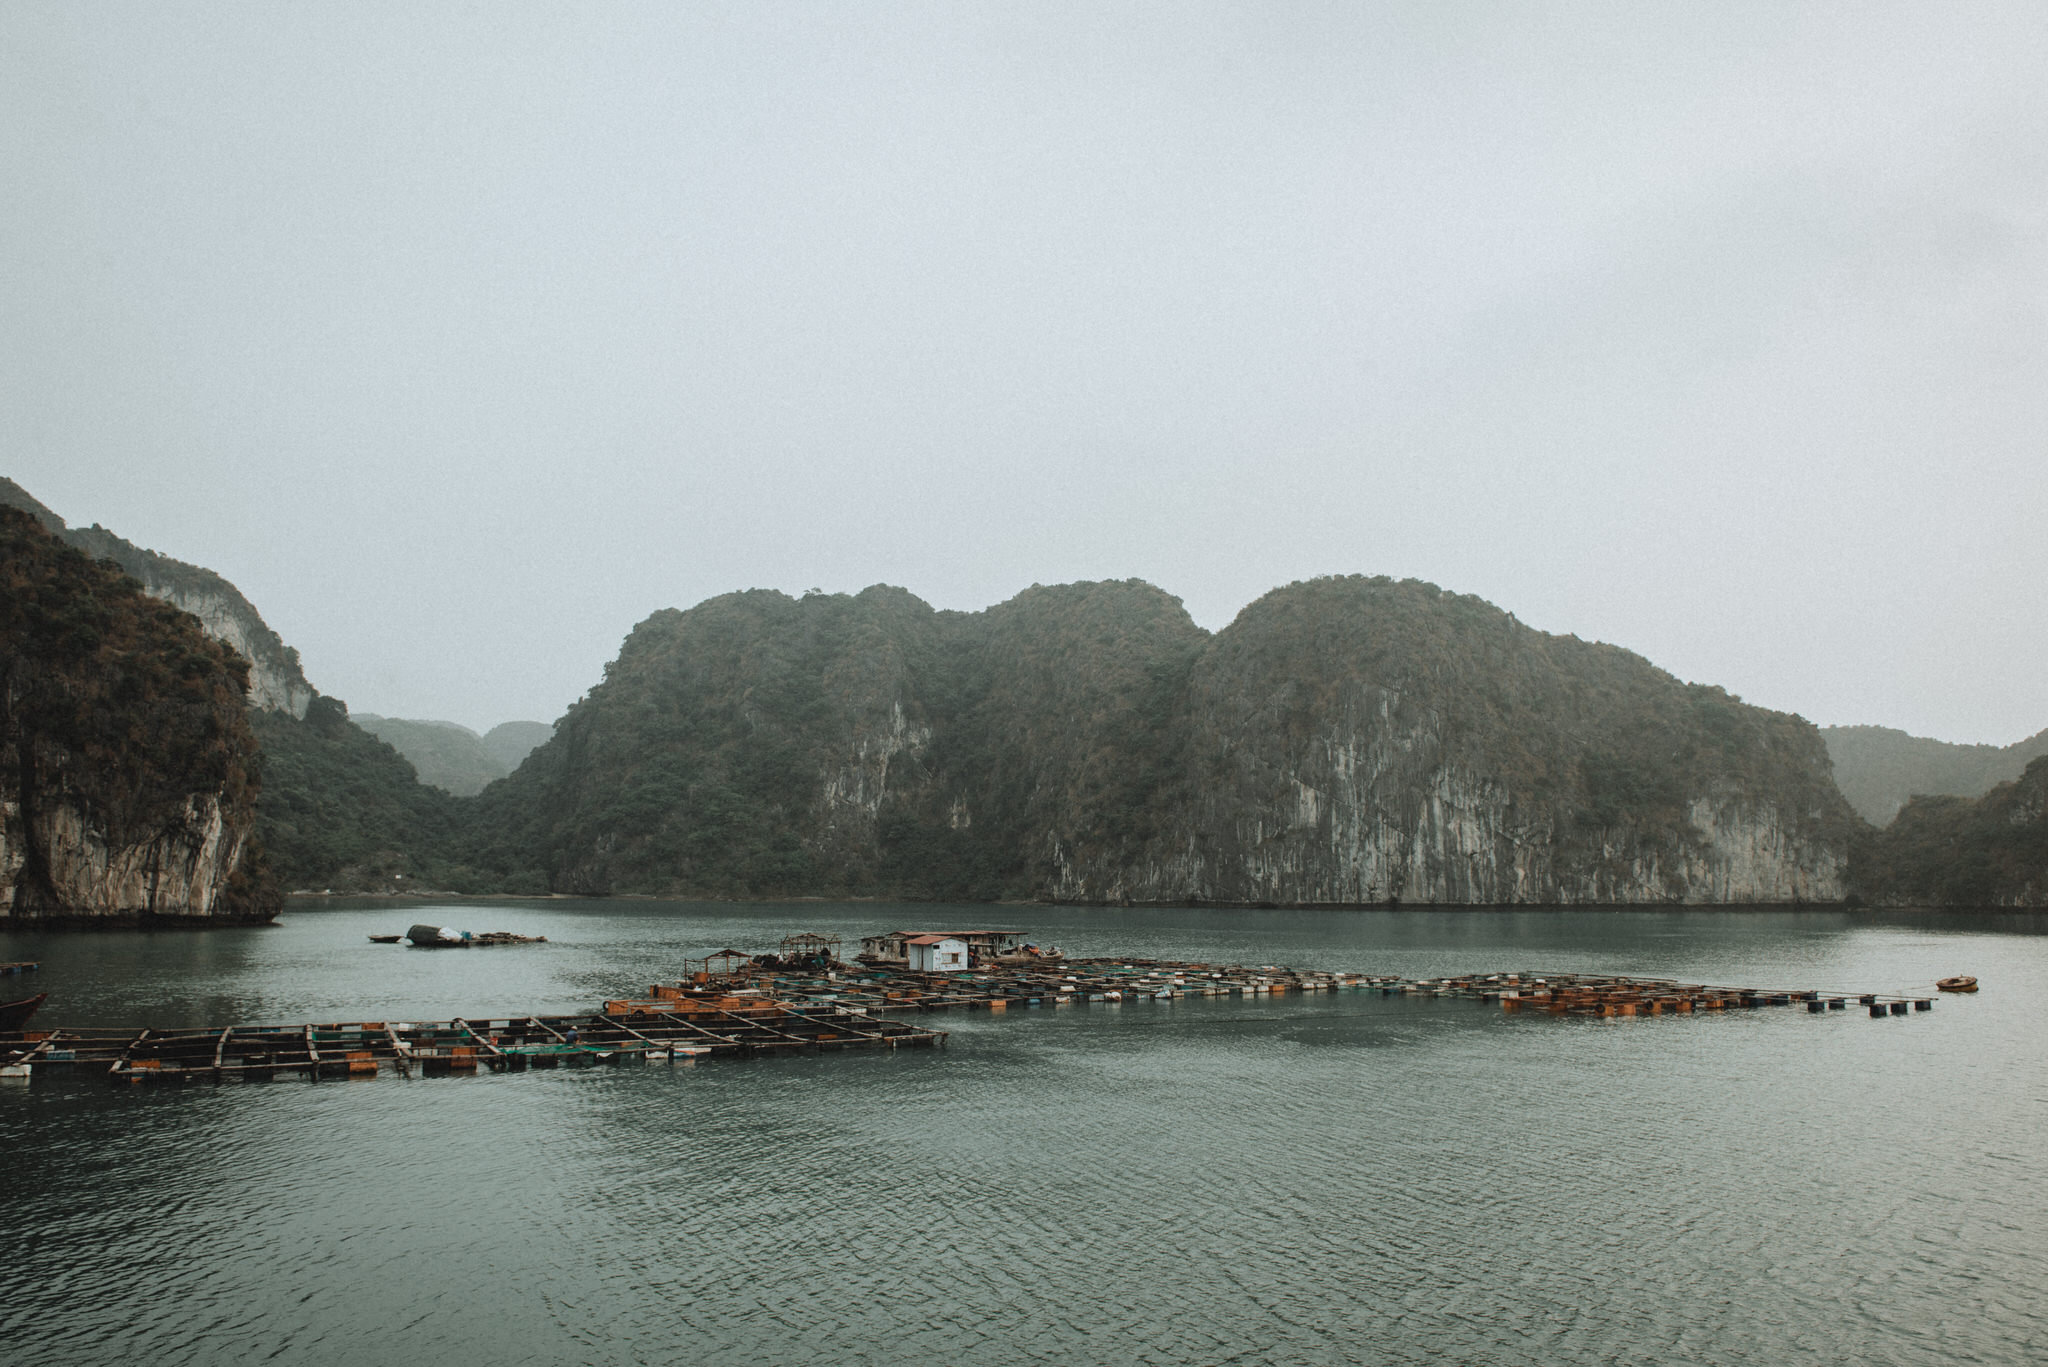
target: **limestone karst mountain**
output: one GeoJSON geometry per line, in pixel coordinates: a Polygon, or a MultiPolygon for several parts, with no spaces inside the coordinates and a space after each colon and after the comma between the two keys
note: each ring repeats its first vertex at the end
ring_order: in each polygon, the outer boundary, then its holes
{"type": "Polygon", "coordinates": [[[0,924],[136,924],[248,922],[271,919],[280,901],[253,834],[260,777],[244,699],[250,669],[241,655],[206,635],[190,615],[141,591],[131,578],[60,542],[42,519],[13,507],[0,507],[0,822],[0,924]]]}
{"type": "Polygon", "coordinates": [[[250,665],[250,705],[302,717],[314,691],[304,676],[296,651],[285,645],[240,590],[217,573],[138,546],[101,527],[67,528],[61,518],[12,480],[0,476],[0,504],[28,510],[58,538],[96,560],[111,560],[140,582],[146,592],[197,616],[209,634],[234,648],[250,665]]]}
{"type": "Polygon", "coordinates": [[[602,680],[559,724],[508,723],[483,736],[455,725],[360,716],[315,692],[251,605],[218,575],[134,547],[99,528],[76,533],[9,482],[0,497],[116,565],[137,564],[163,600],[211,606],[207,630],[268,660],[270,686],[250,689],[246,718],[261,746],[257,833],[288,888],[768,896],[800,895],[1248,904],[1641,904],[1991,898],[2048,901],[2048,887],[2003,832],[2025,826],[2027,787],[1974,804],[1917,804],[1883,833],[1864,827],[1830,779],[1829,743],[1846,755],[1844,785],[1904,769],[1856,760],[1897,751],[1875,727],[1819,732],[1801,719],[1747,706],[1716,688],[1685,684],[1623,649],[1534,631],[1488,603],[1414,582],[1337,576],[1288,585],[1251,604],[1221,633],[1204,632],[1169,594],[1137,581],[1038,586],[981,613],[938,612],[902,590],[878,586],[855,595],[736,593],[653,615],[632,632],[602,680]]]}
{"type": "Polygon", "coordinates": [[[110,561],[152,597],[197,618],[196,625],[243,660],[248,685],[244,709],[259,741],[264,782],[256,804],[257,837],[287,889],[333,886],[386,890],[402,886],[415,870],[446,872],[436,852],[450,842],[455,817],[443,808],[453,799],[416,781],[412,767],[389,746],[347,723],[345,706],[320,696],[305,678],[295,651],[283,643],[236,587],[216,573],[136,546],[101,527],[67,529],[62,519],[13,481],[0,477],[0,503],[29,513],[44,529],[93,561],[110,561]]]}
{"type": "Polygon", "coordinates": [[[769,895],[800,893],[1161,902],[1382,903],[1831,901],[1840,897],[1855,817],[1832,785],[1822,740],[1811,724],[1679,681],[1625,650],[1535,632],[1490,605],[1424,584],[1352,577],[1316,580],[1273,591],[1214,637],[1193,624],[1176,599],[1139,581],[1036,588],[981,614],[937,612],[901,590],[875,587],[856,595],[737,593],[643,621],[598,685],[512,779],[478,799],[474,862],[510,872],[536,857],[556,891],[769,895]]]}

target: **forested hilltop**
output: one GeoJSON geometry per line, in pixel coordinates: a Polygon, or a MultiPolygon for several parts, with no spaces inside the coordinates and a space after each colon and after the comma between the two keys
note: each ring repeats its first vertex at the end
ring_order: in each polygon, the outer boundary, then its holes
{"type": "Polygon", "coordinates": [[[1747,706],[1716,688],[1686,685],[1625,650],[1537,632],[1488,604],[1411,581],[1352,577],[1318,579],[1270,592],[1212,637],[1170,595],[1137,580],[1035,588],[983,613],[938,612],[898,588],[800,598],[754,590],[655,615],[635,629],[603,680],[511,778],[488,788],[470,807],[461,862],[487,878],[537,877],[555,891],[723,896],[847,895],[1225,903],[1793,902],[1839,900],[1856,818],[1833,786],[1819,733],[1802,719],[1747,706]]]}

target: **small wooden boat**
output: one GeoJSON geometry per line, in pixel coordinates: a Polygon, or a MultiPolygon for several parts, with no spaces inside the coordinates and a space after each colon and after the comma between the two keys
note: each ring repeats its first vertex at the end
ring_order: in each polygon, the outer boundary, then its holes
{"type": "Polygon", "coordinates": [[[1941,992],[1972,993],[1978,991],[1978,981],[1974,976],[1961,975],[1938,980],[1936,986],[1941,992]]]}
{"type": "Polygon", "coordinates": [[[24,1028],[28,1020],[47,999],[47,993],[40,993],[33,997],[20,1001],[0,1005],[0,1031],[17,1031],[24,1028]]]}
{"type": "Polygon", "coordinates": [[[368,937],[373,943],[386,944],[395,944],[405,937],[395,934],[388,935],[372,935],[368,937]]]}

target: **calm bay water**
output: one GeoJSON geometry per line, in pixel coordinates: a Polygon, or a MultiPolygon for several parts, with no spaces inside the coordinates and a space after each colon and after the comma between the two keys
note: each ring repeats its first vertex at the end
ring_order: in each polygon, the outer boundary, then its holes
{"type": "Polygon", "coordinates": [[[2048,918],[1716,911],[1327,913],[553,902],[292,910],[279,928],[140,935],[0,935],[0,959],[42,959],[41,977],[0,980],[53,995],[38,1025],[248,1023],[574,1010],[682,973],[682,957],[813,928],[848,937],[909,924],[1014,924],[1069,950],[1419,974],[1512,968],[1638,971],[1721,983],[1919,991],[1948,973],[1977,973],[1986,990],[1898,1020],[1789,1010],[1614,1021],[1505,1015],[1474,1003],[1344,995],[929,1016],[953,1034],[945,1049],[432,1079],[115,1089],[95,1074],[53,1072],[1,1090],[0,1361],[32,1363],[608,1364],[737,1363],[2037,1362],[2048,1359],[2048,918]],[[438,954],[367,943],[419,920],[550,935],[550,945],[438,954]]]}

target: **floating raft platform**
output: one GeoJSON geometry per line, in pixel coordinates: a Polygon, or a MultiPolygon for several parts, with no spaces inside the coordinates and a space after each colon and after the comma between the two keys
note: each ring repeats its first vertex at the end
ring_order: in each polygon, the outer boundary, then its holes
{"type": "Polygon", "coordinates": [[[193,1027],[174,1029],[61,1029],[0,1036],[6,1074],[23,1078],[36,1066],[98,1067],[119,1082],[266,1080],[291,1074],[309,1079],[515,1070],[603,1063],[682,1063],[704,1058],[864,1048],[928,1047],[944,1043],[946,1033],[848,1010],[817,1009],[755,997],[702,999],[621,1019],[608,1014],[457,1018],[433,1022],[364,1022],[274,1026],[193,1027]]]}
{"type": "Polygon", "coordinates": [[[743,969],[721,974],[698,973],[693,981],[652,987],[648,1002],[608,1002],[608,1009],[637,1010],[694,993],[750,991],[772,999],[890,1014],[956,1009],[1058,1008],[1083,1004],[1351,991],[1497,1002],[1504,1011],[1540,1010],[1555,1014],[1611,1016],[1655,1015],[1802,1005],[1812,1014],[1862,1005],[1874,1017],[1932,1010],[1934,996],[1718,986],[1625,975],[1512,972],[1420,979],[1384,975],[1138,959],[1096,958],[941,974],[865,964],[813,976],[743,969]]]}
{"type": "Polygon", "coordinates": [[[611,1000],[592,1014],[462,1017],[441,1021],[133,1029],[64,1029],[0,1034],[0,1076],[27,1077],[36,1066],[97,1066],[115,1081],[136,1082],[473,1073],[596,1063],[693,1062],[699,1058],[867,1048],[928,1047],[945,1043],[946,1033],[894,1017],[951,1009],[1006,1010],[1218,997],[1266,997],[1347,991],[1477,1001],[1515,1012],[1610,1017],[1676,1015],[1800,1006],[1813,1015],[1860,1006],[1876,1019],[1932,1010],[1933,996],[1714,986],[1661,978],[1525,971],[1424,978],[1107,957],[942,974],[849,964],[811,974],[747,967],[649,987],[647,997],[611,1000]]]}
{"type": "Polygon", "coordinates": [[[8,963],[0,963],[0,976],[7,976],[30,972],[38,971],[40,967],[39,961],[23,961],[8,963]]]}

